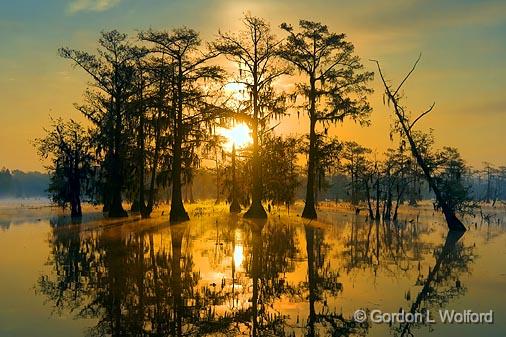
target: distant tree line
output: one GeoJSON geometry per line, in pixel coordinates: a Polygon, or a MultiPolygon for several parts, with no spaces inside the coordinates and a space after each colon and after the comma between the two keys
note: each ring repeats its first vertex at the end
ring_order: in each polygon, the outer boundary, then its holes
{"type": "Polygon", "coordinates": [[[47,197],[47,189],[50,175],[38,172],[25,172],[18,170],[9,170],[3,167],[0,171],[0,198],[18,198],[41,197],[47,197]]]}

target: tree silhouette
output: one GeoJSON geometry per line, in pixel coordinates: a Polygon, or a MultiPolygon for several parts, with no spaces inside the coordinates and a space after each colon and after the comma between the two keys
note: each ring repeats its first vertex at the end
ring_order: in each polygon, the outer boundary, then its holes
{"type": "Polygon", "coordinates": [[[91,178],[93,161],[91,153],[91,147],[89,134],[85,129],[73,120],[65,122],[61,119],[53,120],[52,128],[47,130],[44,138],[35,139],[34,144],[40,156],[45,159],[51,158],[52,164],[47,167],[51,174],[49,187],[48,191],[53,202],[64,208],[70,203],[71,217],[78,217],[82,216],[82,212],[81,205],[82,195],[89,191],[87,188],[91,178]]]}
{"type": "Polygon", "coordinates": [[[228,58],[239,64],[239,73],[234,82],[245,87],[250,97],[242,111],[234,114],[237,119],[246,121],[252,130],[253,146],[252,162],[253,166],[253,180],[252,203],[244,216],[248,218],[266,218],[267,215],[262,205],[262,164],[260,156],[260,140],[266,131],[265,129],[270,119],[281,115],[284,111],[284,97],[276,94],[272,83],[287,71],[286,67],[280,66],[276,61],[280,41],[271,33],[269,25],[261,19],[246,14],[243,20],[244,30],[237,34],[220,32],[218,40],[213,43],[214,48],[228,58]]]}
{"type": "Polygon", "coordinates": [[[209,82],[207,89],[204,84],[208,81],[220,80],[222,76],[222,71],[220,67],[206,64],[205,63],[219,54],[214,51],[205,51],[200,48],[201,41],[197,32],[188,28],[181,28],[170,31],[156,31],[150,30],[140,33],[139,38],[154,45],[151,52],[156,54],[167,55],[173,65],[173,81],[172,85],[173,105],[169,115],[173,132],[171,148],[172,152],[171,169],[172,198],[171,203],[170,222],[188,221],[189,217],[184,207],[182,197],[182,187],[183,161],[192,162],[194,158],[192,158],[193,150],[202,138],[202,127],[206,124],[210,124],[215,117],[216,110],[207,102],[209,91],[209,82]]]}
{"type": "MultiPolygon", "coordinates": [[[[147,159],[150,163],[149,170],[149,184],[147,202],[143,216],[148,217],[154,209],[157,187],[163,185],[163,181],[159,177],[160,173],[167,164],[163,164],[170,158],[169,145],[172,133],[169,111],[171,111],[173,99],[172,94],[173,72],[173,65],[163,53],[161,56],[151,55],[144,65],[146,69],[148,86],[144,104],[148,110],[143,124],[146,124],[146,130],[143,137],[139,134],[139,138],[145,138],[145,144],[147,159]]],[[[140,187],[144,187],[144,182],[142,182],[140,187]]]]}
{"type": "Polygon", "coordinates": [[[102,32],[99,41],[100,48],[97,55],[68,48],[60,48],[59,52],[62,57],[72,60],[76,66],[81,68],[92,77],[92,85],[86,92],[86,105],[76,106],[97,128],[97,136],[96,152],[105,154],[103,164],[106,174],[106,181],[103,193],[104,208],[112,218],[128,216],[122,205],[122,192],[125,186],[125,175],[127,170],[128,140],[127,123],[131,112],[129,104],[136,92],[134,81],[136,62],[140,54],[145,52],[141,49],[131,46],[127,39],[127,35],[114,30],[109,32],[102,32]]]}
{"type": "Polygon", "coordinates": [[[455,210],[451,206],[448,199],[443,195],[435,179],[433,170],[430,166],[427,156],[424,157],[423,153],[424,145],[421,141],[426,140],[428,136],[419,132],[417,133],[412,129],[418,121],[432,111],[434,103],[425,111],[411,121],[405,107],[402,106],[400,102],[402,98],[400,90],[415,69],[421,57],[421,54],[409,72],[395,89],[387,83],[383,75],[382,70],[378,61],[374,61],[377,65],[385,90],[385,94],[388,101],[392,104],[397,123],[394,130],[399,133],[401,137],[407,139],[411,149],[412,154],[416,160],[436,197],[437,203],[442,210],[450,230],[466,231],[465,227],[455,214],[455,210]]]}
{"type": "Polygon", "coordinates": [[[344,160],[341,164],[342,169],[346,171],[351,178],[350,185],[350,193],[352,205],[358,205],[360,188],[363,180],[362,178],[365,173],[365,169],[367,165],[365,155],[371,153],[370,149],[364,147],[353,141],[348,141],[343,143],[342,159],[344,160]]]}
{"type": "Polygon", "coordinates": [[[367,85],[374,73],[364,71],[360,60],[354,53],[354,45],[345,40],[345,35],[328,32],[328,27],[320,23],[302,20],[299,23],[300,31],[296,32],[293,27],[285,23],[280,26],[288,33],[287,41],[282,49],[281,56],[295,66],[304,77],[303,82],[298,82],[295,94],[303,96],[305,101],[301,108],[307,112],[310,123],[309,137],[310,141],[307,176],[306,201],[302,216],[311,219],[317,219],[314,192],[316,170],[315,159],[319,150],[316,146],[317,140],[317,123],[321,123],[326,127],[330,124],[343,122],[346,118],[350,118],[363,124],[367,124],[369,114],[371,110],[365,96],[372,91],[367,85]]]}

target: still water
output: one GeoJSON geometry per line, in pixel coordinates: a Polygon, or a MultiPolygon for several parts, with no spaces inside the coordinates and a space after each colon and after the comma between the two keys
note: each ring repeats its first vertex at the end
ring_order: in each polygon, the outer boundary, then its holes
{"type": "Polygon", "coordinates": [[[329,209],[319,211],[319,221],[305,221],[292,212],[274,210],[267,221],[251,221],[227,214],[224,208],[194,206],[191,211],[192,221],[171,227],[160,211],[147,221],[132,217],[122,220],[104,220],[99,212],[93,210],[77,224],[47,208],[0,208],[0,336],[344,336],[506,336],[506,240],[504,211],[483,219],[479,217],[467,219],[468,231],[462,236],[448,235],[441,217],[425,207],[405,211],[399,223],[376,223],[351,213],[329,209]],[[447,309],[460,313],[470,310],[475,313],[493,312],[493,323],[440,323],[439,311],[447,309]],[[372,321],[371,312],[396,313],[401,312],[428,314],[435,323],[425,321],[384,323],[372,321]],[[352,316],[357,309],[363,309],[367,319],[360,323],[352,316]]]}

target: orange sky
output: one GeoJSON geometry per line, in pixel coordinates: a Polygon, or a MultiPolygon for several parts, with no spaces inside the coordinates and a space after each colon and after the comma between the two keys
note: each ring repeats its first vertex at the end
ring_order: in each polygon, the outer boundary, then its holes
{"type": "MultiPolygon", "coordinates": [[[[73,102],[80,102],[88,78],[57,55],[57,47],[64,46],[93,51],[100,31],[114,28],[135,35],[135,30],[149,28],[169,28],[186,25],[201,31],[204,39],[213,39],[218,29],[233,30],[238,28],[241,14],[247,11],[266,18],[279,36],[283,34],[277,28],[282,21],[296,24],[300,18],[322,21],[334,31],[346,33],[365,64],[373,71],[375,66],[368,59],[380,59],[388,76],[396,83],[408,69],[421,51],[423,56],[419,67],[405,88],[408,104],[415,111],[421,111],[435,101],[435,110],[418,127],[434,128],[438,146],[449,145],[459,148],[464,158],[473,166],[480,166],[483,161],[506,165],[506,143],[503,131],[506,118],[506,39],[506,3],[499,1],[444,0],[440,1],[397,0],[389,1],[360,0],[351,2],[337,1],[214,1],[192,0],[179,3],[156,0],[137,2],[133,0],[86,0],[41,2],[32,0],[21,3],[1,4],[0,22],[0,167],[27,170],[43,170],[42,165],[29,141],[43,134],[43,127],[49,124],[49,115],[83,119],[73,108],[73,102]]],[[[369,98],[373,108],[372,127],[362,128],[348,121],[330,131],[342,139],[352,139],[381,153],[391,145],[388,134],[390,115],[383,103],[380,81],[374,80],[375,93],[369,98]]],[[[278,130],[284,133],[305,133],[308,127],[307,120],[293,116],[283,121],[278,130]]]]}

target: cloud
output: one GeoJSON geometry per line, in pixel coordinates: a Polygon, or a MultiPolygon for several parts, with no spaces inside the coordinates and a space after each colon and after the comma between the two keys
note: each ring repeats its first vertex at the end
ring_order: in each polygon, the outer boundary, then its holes
{"type": "Polygon", "coordinates": [[[121,0],[75,0],[68,5],[67,12],[70,14],[74,14],[80,12],[100,12],[105,11],[117,5],[121,0]]]}

